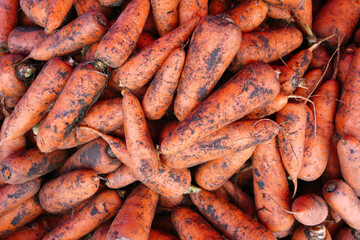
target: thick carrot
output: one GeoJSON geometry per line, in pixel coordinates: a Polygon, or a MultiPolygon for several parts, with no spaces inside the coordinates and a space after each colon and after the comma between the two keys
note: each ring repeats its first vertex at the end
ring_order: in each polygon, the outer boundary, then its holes
{"type": "Polygon", "coordinates": [[[50,153],[42,153],[38,148],[26,149],[28,150],[19,151],[8,156],[1,161],[0,166],[0,176],[5,183],[12,184],[21,184],[31,180],[35,179],[48,173],[60,167],[65,161],[68,156],[68,152],[64,150],[57,150],[50,153]]]}
{"type": "Polygon", "coordinates": [[[29,17],[31,21],[42,27],[45,27],[45,25],[47,14],[46,9],[47,5],[47,1],[39,0],[19,0],[21,9],[25,14],[25,15],[29,17]]]}
{"type": "Polygon", "coordinates": [[[107,20],[103,14],[95,11],[90,11],[80,16],[65,26],[55,33],[48,36],[47,39],[40,43],[35,46],[27,57],[28,58],[32,58],[36,60],[45,61],[50,59],[56,56],[62,56],[73,52],[87,45],[100,40],[103,36],[107,30],[107,20]]]}
{"type": "Polygon", "coordinates": [[[277,239],[265,226],[254,220],[245,214],[240,210],[233,205],[228,202],[224,199],[218,197],[212,193],[204,190],[202,190],[198,193],[194,193],[190,195],[192,201],[202,214],[209,222],[223,233],[227,237],[233,239],[277,239]]]}
{"type": "MultiPolygon", "coordinates": [[[[167,155],[163,155],[164,162],[168,165],[175,168],[185,168],[200,164],[207,161],[232,155],[239,151],[241,151],[273,138],[278,134],[279,130],[276,124],[275,124],[270,121],[264,120],[257,122],[257,120],[239,120],[219,130],[184,149],[173,154],[167,155]]],[[[172,130],[167,136],[167,138],[171,138],[174,131],[172,130]]],[[[160,144],[164,141],[163,139],[160,144]]]]}
{"type": "Polygon", "coordinates": [[[359,231],[360,231],[360,201],[357,197],[353,189],[345,182],[339,179],[334,179],[336,180],[331,180],[326,183],[323,187],[322,192],[324,199],[331,208],[336,211],[349,226],[359,231]]]}
{"type": "Polygon", "coordinates": [[[158,39],[147,46],[128,59],[122,66],[113,71],[109,80],[110,84],[118,85],[121,83],[131,90],[134,90],[143,87],[157,72],[173,50],[181,46],[191,34],[196,25],[199,21],[199,18],[194,18],[158,39]]]}
{"type": "Polygon", "coordinates": [[[14,185],[10,184],[1,187],[0,190],[0,216],[4,214],[10,210],[21,204],[27,200],[32,197],[39,191],[41,182],[38,178],[35,180],[29,181],[23,184],[14,185]]]}
{"type": "Polygon", "coordinates": [[[75,170],[83,168],[88,168],[94,170],[98,174],[104,174],[109,173],[117,169],[121,164],[121,163],[112,152],[107,142],[100,138],[98,138],[84,145],[68,158],[58,171],[62,174],[75,170]]]}
{"type": "Polygon", "coordinates": [[[251,147],[249,148],[238,152],[233,155],[229,155],[225,157],[210,161],[203,164],[198,167],[195,174],[195,179],[198,185],[203,188],[210,191],[216,190],[224,184],[253,154],[255,147],[251,147]]]}
{"type": "Polygon", "coordinates": [[[253,216],[256,212],[256,208],[254,200],[252,197],[237,186],[233,184],[230,180],[227,180],[223,185],[223,187],[230,197],[235,206],[236,206],[242,211],[249,216],[253,216]]]}
{"type": "Polygon", "coordinates": [[[337,232],[335,240],[359,240],[360,238],[360,232],[355,230],[348,227],[344,227],[337,232]]]}
{"type": "Polygon", "coordinates": [[[95,194],[99,187],[100,182],[97,176],[96,172],[86,169],[79,169],[81,170],[76,170],[60,176],[60,177],[53,179],[46,183],[40,190],[39,197],[41,205],[47,212],[52,213],[58,213],[69,209],[79,204],[79,203],[95,194]]]}
{"type": "Polygon", "coordinates": [[[127,149],[129,152],[132,163],[131,171],[138,179],[142,181],[147,179],[153,175],[157,175],[159,163],[159,157],[156,151],[148,129],[144,113],[142,109],[139,101],[133,94],[129,93],[125,93],[123,99],[122,106],[124,117],[124,122],[125,138],[127,149]]]}
{"type": "Polygon", "coordinates": [[[310,226],[312,227],[301,225],[294,231],[291,240],[330,240],[332,239],[330,234],[324,225],[310,226]]]}
{"type": "Polygon", "coordinates": [[[231,62],[239,48],[241,43],[241,29],[235,25],[227,14],[214,16],[210,15],[204,17],[195,28],[190,43],[183,70],[179,81],[179,85],[174,103],[174,111],[177,118],[181,121],[185,119],[211,92],[231,62]]]}
{"type": "Polygon", "coordinates": [[[156,207],[158,200],[158,194],[147,188],[145,185],[141,184],[132,191],[125,201],[122,207],[117,214],[107,234],[106,240],[125,239],[135,239],[142,240],[148,239],[150,231],[152,221],[154,217],[156,207]],[[140,214],[142,217],[138,218],[140,214]]]}
{"type": "Polygon", "coordinates": [[[61,24],[63,20],[71,8],[74,2],[74,0],[52,0],[47,3],[46,11],[47,13],[45,24],[45,32],[48,34],[53,33],[61,24]]]}
{"type": "Polygon", "coordinates": [[[9,123],[5,129],[3,141],[11,140],[27,132],[44,118],[59,94],[62,90],[73,69],[62,60],[59,58],[54,58],[48,61],[34,81],[15,107],[9,118],[9,123]]]}
{"type": "MultiPolygon", "coordinates": [[[[122,100],[122,97],[117,97],[104,100],[99,100],[91,107],[82,121],[78,123],[78,126],[86,126],[91,127],[100,131],[109,132],[113,131],[123,126],[122,100]]],[[[60,145],[59,148],[65,149],[75,147],[79,145],[84,144],[93,140],[97,138],[97,134],[91,132],[86,130],[75,127],[64,140],[60,145]]]]}
{"type": "Polygon", "coordinates": [[[194,18],[199,17],[200,19],[204,17],[208,14],[208,0],[180,0],[179,3],[178,7],[179,21],[179,25],[182,25],[194,18]]]}
{"type": "Polygon", "coordinates": [[[259,32],[244,33],[242,36],[242,42],[240,48],[231,64],[229,69],[234,72],[236,72],[251,62],[258,61],[262,61],[268,63],[276,60],[286,55],[296,49],[300,46],[303,40],[302,33],[298,30],[294,28],[282,28],[259,32]]]}
{"type": "Polygon", "coordinates": [[[150,10],[150,0],[135,0],[131,1],[110,29],[106,34],[101,40],[97,49],[97,58],[104,62],[107,65],[113,68],[120,67],[127,59],[135,47],[135,44],[141,33],[143,29],[150,10]]]}
{"type": "Polygon", "coordinates": [[[136,43],[135,51],[138,51],[145,47],[156,40],[156,37],[152,34],[146,31],[143,31],[140,35],[137,42],[136,43]]]}
{"type": "Polygon", "coordinates": [[[259,62],[255,62],[248,65],[222,86],[205,100],[183,121],[173,130],[171,136],[165,138],[161,145],[161,154],[172,154],[190,145],[204,137],[213,133],[223,127],[241,118],[252,111],[269,103],[277,97],[280,91],[280,85],[278,79],[274,70],[267,64],[259,62]]]}
{"type": "Polygon", "coordinates": [[[316,135],[312,138],[306,138],[305,145],[306,147],[304,151],[303,165],[299,173],[298,178],[307,181],[313,181],[320,177],[326,168],[330,152],[331,141],[332,137],[335,132],[335,116],[338,103],[337,101],[339,94],[339,83],[334,80],[329,80],[322,84],[312,99],[314,103],[316,124],[316,135]]]}
{"type": "Polygon", "coordinates": [[[304,152],[305,136],[306,120],[306,105],[302,103],[298,104],[294,103],[288,103],[284,108],[277,113],[276,117],[276,121],[281,124],[284,130],[279,132],[278,137],[279,150],[281,155],[282,161],[284,166],[291,178],[294,184],[294,196],[297,189],[297,179],[300,171],[303,164],[304,152]]]}
{"type": "Polygon", "coordinates": [[[138,180],[131,172],[129,168],[125,165],[121,165],[119,168],[112,172],[107,174],[105,177],[107,179],[105,183],[106,186],[110,188],[115,189],[122,188],[138,180]]]}
{"type": "Polygon", "coordinates": [[[17,27],[11,31],[8,37],[8,48],[9,52],[15,54],[28,55],[36,44],[45,40],[46,36],[45,32],[40,28],[36,27],[25,27],[19,26],[17,27]]]}
{"type": "Polygon", "coordinates": [[[292,212],[296,220],[302,224],[308,226],[314,226],[320,224],[327,218],[328,214],[328,208],[325,201],[320,197],[314,194],[305,194],[299,197],[298,197],[293,201],[292,206],[292,212]]]}
{"type": "Polygon", "coordinates": [[[305,1],[306,0],[264,0],[268,3],[272,5],[275,5],[276,7],[288,10],[294,10],[298,9],[304,5],[305,1]]]}
{"type": "Polygon", "coordinates": [[[242,32],[250,32],[252,31],[262,23],[266,17],[268,12],[268,5],[262,0],[247,0],[239,3],[236,7],[232,9],[227,12],[230,16],[234,23],[239,26],[242,32]]]}
{"type": "Polygon", "coordinates": [[[254,197],[257,211],[257,215],[261,223],[265,225],[273,232],[276,237],[284,237],[288,235],[292,229],[295,222],[294,217],[282,209],[290,210],[291,204],[291,197],[286,176],[285,168],[282,164],[280,154],[276,143],[276,139],[272,139],[260,144],[256,147],[252,163],[253,169],[253,177],[254,197]]]}
{"type": "Polygon", "coordinates": [[[145,94],[142,100],[142,107],[144,111],[146,117],[150,119],[157,120],[164,116],[172,101],[178,84],[180,75],[185,61],[185,52],[182,48],[178,48],[173,51],[169,56],[157,73],[147,89],[145,94]]]}
{"type": "Polygon", "coordinates": [[[111,225],[112,221],[110,220],[96,228],[96,229],[92,235],[91,240],[106,240],[106,235],[111,225]]]}
{"type": "Polygon", "coordinates": [[[86,12],[93,11],[97,11],[103,13],[108,19],[112,19],[113,15],[114,15],[114,11],[112,8],[108,7],[101,6],[100,2],[97,0],[75,0],[74,2],[74,6],[78,16],[79,16],[85,13],[86,12]]]}
{"type": "Polygon", "coordinates": [[[199,239],[206,239],[223,240],[222,236],[199,214],[194,211],[190,209],[185,207],[180,207],[182,208],[177,208],[173,210],[171,214],[172,218],[172,222],[176,228],[177,232],[182,240],[199,239]]]}
{"type": "Polygon", "coordinates": [[[2,25],[0,32],[0,49],[2,50],[6,49],[7,46],[9,33],[17,26],[18,22],[18,15],[19,1],[8,0],[4,0],[0,2],[0,21],[2,25]]]}
{"type": "Polygon", "coordinates": [[[5,214],[1,216],[0,217],[0,237],[3,237],[13,232],[22,226],[30,222],[36,218],[43,213],[44,213],[44,211],[41,207],[37,198],[37,196],[34,196],[16,207],[12,209],[5,214]]]}
{"type": "Polygon", "coordinates": [[[46,152],[52,151],[59,147],[62,141],[69,135],[71,131],[85,116],[89,108],[97,99],[101,92],[104,88],[107,80],[105,76],[90,64],[83,63],[77,66],[77,67],[69,78],[63,89],[46,118],[39,126],[39,131],[37,135],[37,145],[41,151],[46,152]]]}
{"type": "Polygon", "coordinates": [[[357,49],[355,45],[354,44],[350,44],[347,48],[342,51],[341,50],[340,56],[339,63],[338,67],[337,80],[339,80],[342,86],[344,85],[349,68],[350,65],[354,55],[357,49]]]}
{"type": "Polygon", "coordinates": [[[338,151],[340,165],[342,176],[347,183],[349,184],[357,195],[360,196],[360,174],[359,176],[360,164],[359,156],[360,150],[360,144],[359,140],[350,136],[346,136],[340,140],[337,145],[337,153],[338,151]]]}
{"type": "Polygon", "coordinates": [[[83,206],[79,209],[75,210],[72,215],[70,219],[65,219],[65,221],[61,221],[52,231],[44,236],[43,240],[66,239],[78,239],[93,231],[95,229],[101,224],[111,219],[115,215],[122,205],[122,201],[114,190],[104,190],[96,195],[91,199],[83,206]]]}
{"type": "Polygon", "coordinates": [[[168,233],[166,233],[162,231],[158,230],[154,228],[153,227],[150,231],[149,240],[179,240],[178,238],[168,233]]]}
{"type": "Polygon", "coordinates": [[[342,136],[349,135],[354,137],[360,140],[360,107],[359,103],[360,99],[360,93],[358,90],[360,86],[359,73],[360,75],[360,48],[355,53],[352,61],[349,68],[345,83],[342,89],[341,97],[340,101],[336,115],[336,129],[338,133],[342,136]]]}
{"type": "Polygon", "coordinates": [[[161,0],[151,0],[151,5],[157,30],[160,36],[162,36],[176,28],[178,25],[178,5],[180,1],[181,0],[169,0],[165,1],[161,0]]]}
{"type": "Polygon", "coordinates": [[[4,240],[39,240],[46,234],[47,230],[42,219],[38,218],[33,221],[21,227],[17,230],[11,234],[1,239],[4,240]]]}

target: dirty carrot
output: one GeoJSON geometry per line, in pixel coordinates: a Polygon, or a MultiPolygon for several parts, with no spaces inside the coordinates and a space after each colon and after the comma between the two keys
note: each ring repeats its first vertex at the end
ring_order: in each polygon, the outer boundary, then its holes
{"type": "Polygon", "coordinates": [[[28,27],[18,26],[10,32],[8,39],[8,48],[9,52],[15,54],[28,55],[36,44],[45,40],[46,36],[45,32],[40,28],[36,27],[28,27]]]}
{"type": "Polygon", "coordinates": [[[7,0],[3,0],[0,4],[0,21],[2,25],[0,32],[0,49],[2,50],[6,49],[7,46],[9,33],[17,26],[18,22],[18,15],[19,1],[7,0]]]}
{"type": "Polygon", "coordinates": [[[45,24],[45,29],[44,31],[48,34],[50,34],[54,32],[61,24],[63,20],[71,8],[74,2],[74,0],[52,0],[47,3],[46,11],[47,13],[45,24]]]}
{"type": "Polygon", "coordinates": [[[161,0],[151,0],[152,11],[154,16],[154,20],[156,25],[157,30],[160,36],[162,36],[176,28],[178,25],[178,8],[179,0],[169,0],[165,1],[161,0]]]}
{"type": "Polygon", "coordinates": [[[46,9],[47,5],[47,1],[39,0],[19,0],[20,6],[22,10],[25,14],[30,20],[38,25],[38,26],[45,27],[46,18],[47,14],[46,9]]]}
{"type": "Polygon", "coordinates": [[[179,25],[182,25],[194,18],[197,17],[201,18],[205,17],[208,13],[208,0],[179,0],[178,10],[179,18],[179,25]]]}

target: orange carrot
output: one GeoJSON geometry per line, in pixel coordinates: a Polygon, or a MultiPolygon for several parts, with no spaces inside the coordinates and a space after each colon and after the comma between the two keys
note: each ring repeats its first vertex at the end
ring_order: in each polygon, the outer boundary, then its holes
{"type": "Polygon", "coordinates": [[[287,21],[288,22],[294,21],[293,20],[290,11],[285,9],[279,8],[277,6],[273,5],[268,5],[268,10],[267,17],[275,19],[282,19],[287,21]]]}
{"type": "Polygon", "coordinates": [[[305,74],[303,83],[305,86],[301,88],[299,87],[294,91],[294,95],[298,96],[307,97],[314,91],[316,87],[319,83],[323,74],[323,70],[319,69],[314,69],[305,74]]]}
{"type": "Polygon", "coordinates": [[[158,194],[149,189],[144,185],[140,185],[135,188],[127,198],[124,203],[121,209],[120,209],[111,225],[106,238],[107,240],[124,239],[148,239],[150,231],[152,221],[154,217],[156,207],[158,200],[158,194]],[[141,214],[142,218],[139,218],[139,214],[141,214]]]}
{"type": "Polygon", "coordinates": [[[39,26],[35,23],[26,15],[25,14],[21,9],[19,9],[18,18],[18,25],[28,27],[37,27],[39,26]]]}
{"type": "Polygon", "coordinates": [[[71,8],[74,2],[74,0],[52,0],[47,3],[46,11],[47,13],[45,24],[45,32],[48,34],[53,33],[61,24],[64,18],[67,14],[71,8]]]}
{"type": "Polygon", "coordinates": [[[142,49],[148,45],[156,40],[156,37],[152,34],[146,31],[143,31],[140,35],[137,42],[136,43],[135,51],[138,51],[142,49]]]}
{"type": "Polygon", "coordinates": [[[239,48],[241,43],[241,29],[235,25],[228,15],[223,15],[213,16],[209,15],[204,17],[195,28],[190,43],[183,70],[179,81],[179,85],[174,103],[174,112],[177,118],[181,121],[185,119],[211,92],[231,62],[239,48]]]}
{"type": "Polygon", "coordinates": [[[135,0],[131,1],[110,29],[102,39],[99,44],[97,51],[97,58],[104,62],[107,65],[113,68],[116,68],[122,65],[127,59],[135,47],[135,44],[141,33],[150,10],[150,0],[135,0]]]}
{"type": "Polygon", "coordinates": [[[98,12],[92,11],[84,14],[80,16],[65,26],[55,33],[47,37],[47,39],[40,43],[35,46],[27,57],[28,58],[32,58],[36,60],[45,61],[50,59],[56,56],[62,56],[73,52],[87,45],[100,40],[103,36],[107,30],[106,25],[107,25],[107,21],[104,15],[98,12]]]}
{"type": "Polygon", "coordinates": [[[92,235],[91,240],[106,240],[106,235],[111,225],[112,221],[111,220],[99,226],[92,235]]]}
{"type": "Polygon", "coordinates": [[[156,25],[157,30],[160,36],[162,36],[176,28],[178,25],[178,5],[180,0],[169,0],[165,2],[161,0],[151,0],[152,11],[154,16],[154,20],[156,25]]]}
{"type": "Polygon", "coordinates": [[[344,85],[349,68],[350,65],[354,55],[357,49],[355,45],[354,44],[350,44],[345,50],[341,51],[340,56],[338,68],[337,80],[339,80],[342,86],[344,85]]]}
{"type": "Polygon", "coordinates": [[[268,3],[276,6],[276,7],[288,10],[294,10],[298,9],[304,5],[305,1],[306,0],[264,0],[268,3]]]}
{"type": "Polygon", "coordinates": [[[107,179],[105,183],[107,187],[114,189],[122,188],[138,180],[131,172],[129,168],[125,165],[121,165],[119,168],[112,172],[106,175],[105,178],[107,179]]]}
{"type": "Polygon", "coordinates": [[[17,230],[11,234],[1,239],[6,240],[39,240],[46,234],[47,230],[42,219],[38,218],[33,221],[21,227],[17,230]]]}
{"type": "Polygon", "coordinates": [[[150,231],[149,240],[178,240],[178,238],[172,235],[161,231],[153,228],[150,231]]]}
{"type": "Polygon", "coordinates": [[[159,195],[158,207],[169,209],[173,209],[176,207],[185,205],[188,199],[188,196],[184,194],[178,197],[174,198],[168,197],[163,195],[159,195]]]}
{"type": "Polygon", "coordinates": [[[142,87],[155,75],[172,51],[182,45],[190,35],[198,22],[199,22],[199,18],[194,18],[158,39],[147,46],[128,59],[122,66],[113,71],[109,80],[110,84],[118,85],[121,83],[131,90],[134,90],[142,87]]]}
{"type": "Polygon", "coordinates": [[[34,27],[25,27],[19,26],[17,27],[11,31],[8,37],[8,48],[9,52],[15,54],[28,55],[36,44],[45,40],[46,36],[45,32],[40,28],[34,27]]]}
{"type": "Polygon", "coordinates": [[[196,17],[199,17],[200,19],[204,17],[208,14],[208,0],[180,0],[179,3],[178,7],[179,17],[179,25],[182,25],[186,23],[192,19],[196,17]]]}
{"type": "Polygon", "coordinates": [[[99,0],[99,1],[102,6],[113,7],[119,6],[123,4],[124,2],[124,0],[99,0]]]}
{"type": "Polygon", "coordinates": [[[285,94],[282,92],[280,92],[280,94],[272,102],[267,105],[252,112],[245,117],[248,119],[260,119],[264,117],[270,116],[270,115],[279,111],[284,108],[287,104],[288,102],[289,96],[285,94]]]}
{"type": "Polygon", "coordinates": [[[312,27],[313,16],[312,5],[312,0],[305,0],[304,4],[299,8],[295,10],[294,9],[294,14],[298,16],[305,25],[311,29],[312,27]]]}
{"type": "Polygon", "coordinates": [[[0,32],[0,49],[2,50],[6,49],[8,41],[8,36],[11,31],[17,26],[18,20],[18,15],[19,1],[7,0],[2,0],[0,3],[0,21],[2,24],[0,32]]]}
{"type": "Polygon", "coordinates": [[[47,14],[46,9],[47,5],[47,1],[39,0],[19,0],[21,9],[22,9],[25,14],[25,15],[29,17],[31,21],[42,27],[45,27],[45,23],[47,14]]]}
{"type": "Polygon", "coordinates": [[[332,239],[330,234],[327,229],[323,225],[319,225],[310,227],[302,225],[300,225],[294,232],[292,238],[290,239],[295,240],[308,240],[313,239],[320,240],[330,240],[332,239]]]}
{"type": "Polygon", "coordinates": [[[101,6],[100,2],[97,0],[75,0],[74,2],[74,6],[78,16],[85,13],[86,12],[93,11],[97,11],[102,13],[109,19],[111,19],[114,14],[113,8],[101,6]]]}

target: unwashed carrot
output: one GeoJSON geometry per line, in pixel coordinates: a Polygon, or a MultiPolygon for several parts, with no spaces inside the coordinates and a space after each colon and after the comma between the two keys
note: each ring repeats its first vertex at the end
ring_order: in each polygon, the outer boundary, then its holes
{"type": "Polygon", "coordinates": [[[45,32],[40,28],[34,27],[25,27],[19,26],[17,27],[11,31],[8,37],[8,48],[9,52],[15,54],[28,55],[36,44],[45,40],[46,36],[45,32]]]}
{"type": "Polygon", "coordinates": [[[130,2],[106,34],[101,40],[97,49],[97,58],[104,62],[107,65],[113,68],[116,68],[122,65],[127,59],[135,47],[135,44],[141,33],[143,29],[150,10],[150,0],[135,0],[130,2]]]}
{"type": "Polygon", "coordinates": [[[313,17],[312,0],[305,0],[304,4],[299,8],[295,10],[294,9],[294,14],[298,16],[301,20],[303,24],[304,24],[311,29],[312,27],[313,17]]]}
{"type": "Polygon", "coordinates": [[[342,86],[344,85],[349,68],[350,65],[354,55],[357,49],[355,45],[354,44],[350,44],[347,48],[340,52],[340,56],[339,63],[338,67],[337,80],[339,80],[342,86]]]}
{"type": "Polygon", "coordinates": [[[17,26],[18,20],[18,15],[19,1],[8,0],[4,0],[0,2],[0,21],[2,25],[0,32],[0,46],[1,50],[2,50],[6,49],[8,41],[8,36],[11,31],[17,26]]]}
{"type": "Polygon", "coordinates": [[[139,51],[141,49],[145,47],[156,40],[156,37],[152,34],[146,31],[143,31],[140,35],[136,44],[135,51],[139,51]]]}
{"type": "Polygon", "coordinates": [[[119,6],[123,4],[124,2],[124,0],[99,0],[99,2],[100,2],[102,6],[113,7],[119,6]]]}
{"type": "Polygon", "coordinates": [[[285,9],[279,8],[277,6],[273,5],[269,4],[271,5],[268,5],[268,10],[267,17],[275,19],[279,19],[286,20],[288,22],[294,21],[293,20],[290,11],[285,9]]]}
{"type": "Polygon", "coordinates": [[[47,14],[46,9],[47,5],[47,1],[39,0],[19,0],[20,6],[25,15],[30,18],[31,21],[35,23],[39,26],[44,27],[45,25],[46,18],[47,14]]]}
{"type": "Polygon", "coordinates": [[[335,134],[334,134],[331,140],[329,155],[326,168],[325,168],[324,172],[321,177],[321,180],[323,183],[328,181],[329,180],[333,179],[337,179],[341,178],[341,172],[338,154],[337,149],[338,140],[335,134]]]}
{"type": "Polygon", "coordinates": [[[321,79],[323,74],[323,70],[321,69],[313,69],[305,74],[303,83],[304,87],[299,87],[294,91],[294,95],[298,96],[307,97],[313,92],[321,79]]]}
{"type": "Polygon", "coordinates": [[[1,239],[6,240],[39,240],[46,234],[47,230],[47,229],[44,225],[43,219],[39,218],[38,218],[33,221],[21,227],[17,230],[11,234],[1,239]]]}
{"type": "Polygon", "coordinates": [[[153,227],[150,231],[149,240],[178,240],[178,238],[168,233],[158,230],[154,228],[153,227]]]}
{"type": "Polygon", "coordinates": [[[96,228],[96,229],[92,235],[91,240],[106,240],[106,235],[111,225],[112,221],[110,220],[96,228]]]}
{"type": "Polygon", "coordinates": [[[180,0],[179,3],[178,7],[179,17],[179,25],[182,25],[194,18],[199,17],[200,19],[204,17],[208,14],[208,0],[180,0]]]}
{"type": "Polygon", "coordinates": [[[64,18],[67,14],[71,8],[74,2],[74,0],[52,0],[47,3],[46,11],[47,13],[45,24],[45,32],[48,34],[53,33],[61,24],[64,18]]]}
{"type": "Polygon", "coordinates": [[[169,0],[165,1],[161,0],[151,0],[152,11],[154,16],[154,20],[156,25],[157,30],[160,36],[162,36],[176,28],[178,25],[178,5],[180,1],[181,0],[169,0]]]}
{"type": "Polygon", "coordinates": [[[305,0],[264,0],[268,3],[276,6],[276,7],[288,10],[295,10],[300,8],[305,2],[305,0]]]}
{"type": "Polygon", "coordinates": [[[177,93],[174,103],[174,112],[177,118],[181,121],[185,119],[211,92],[231,62],[239,48],[241,43],[241,29],[235,25],[227,14],[214,16],[208,15],[203,18],[196,27],[190,41],[189,48],[179,82],[177,93]]]}
{"type": "Polygon", "coordinates": [[[289,96],[287,95],[282,92],[280,92],[280,94],[272,102],[267,105],[252,112],[245,117],[248,119],[260,119],[264,117],[270,116],[270,115],[279,111],[285,107],[286,106],[288,102],[289,96]]]}
{"type": "Polygon", "coordinates": [[[97,11],[102,13],[109,19],[111,19],[114,14],[113,8],[101,6],[100,2],[97,0],[75,0],[74,2],[74,6],[78,16],[85,13],[86,12],[93,11],[97,11]]]}
{"type": "Polygon", "coordinates": [[[107,179],[105,183],[106,186],[112,189],[115,189],[122,188],[138,180],[131,172],[129,168],[125,165],[122,165],[114,171],[110,173],[109,173],[104,177],[107,179]]]}

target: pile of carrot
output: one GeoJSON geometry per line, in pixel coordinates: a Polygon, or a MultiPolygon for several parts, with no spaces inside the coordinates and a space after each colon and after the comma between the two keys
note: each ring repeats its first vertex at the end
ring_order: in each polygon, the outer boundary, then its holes
{"type": "Polygon", "coordinates": [[[53,240],[57,239],[108,240],[188,240],[227,239],[256,240],[281,239],[304,240],[360,240],[360,1],[350,0],[53,0],[0,0],[0,239],[53,240]]]}

